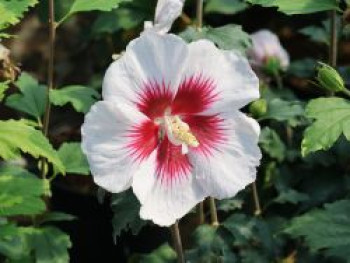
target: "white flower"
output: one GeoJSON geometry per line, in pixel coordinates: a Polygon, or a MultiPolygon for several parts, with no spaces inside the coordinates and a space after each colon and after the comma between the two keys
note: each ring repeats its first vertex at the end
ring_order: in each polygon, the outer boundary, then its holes
{"type": "Polygon", "coordinates": [[[149,21],[145,23],[145,30],[148,31],[150,30],[161,34],[166,34],[170,29],[174,21],[181,15],[183,7],[185,0],[158,0],[155,16],[154,23],[153,23],[149,21]]]}
{"type": "Polygon", "coordinates": [[[257,144],[260,131],[258,123],[239,111],[240,108],[259,97],[258,79],[251,69],[246,59],[236,52],[219,50],[211,41],[201,40],[188,44],[175,35],[161,35],[151,31],[143,34],[128,45],[125,54],[118,60],[112,63],[106,73],[103,83],[103,100],[95,104],[86,116],[82,129],[82,146],[90,165],[94,180],[98,185],[113,193],[118,193],[131,187],[141,204],[140,216],[162,226],[169,226],[182,217],[207,196],[211,196],[219,199],[233,197],[236,193],[255,180],[261,154],[257,144]]]}
{"type": "Polygon", "coordinates": [[[290,61],[289,56],[286,50],[282,46],[279,39],[275,34],[268,30],[261,30],[251,35],[252,41],[252,48],[248,52],[248,56],[252,65],[261,68],[265,66],[269,59],[277,59],[282,69],[284,70],[288,68],[290,61]]]}

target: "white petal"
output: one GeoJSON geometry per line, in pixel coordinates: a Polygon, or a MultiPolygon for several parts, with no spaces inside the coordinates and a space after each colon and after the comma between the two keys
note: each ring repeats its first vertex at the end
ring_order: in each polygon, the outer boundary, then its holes
{"type": "Polygon", "coordinates": [[[157,178],[156,167],[156,152],[154,152],[146,162],[147,164],[143,168],[138,170],[133,178],[132,188],[135,194],[141,202],[141,206],[140,217],[146,220],[151,220],[156,224],[163,226],[169,226],[175,223],[175,221],[183,217],[198,203],[204,199],[205,195],[199,184],[194,179],[191,175],[175,180],[170,184],[163,183],[157,178]]]}
{"type": "Polygon", "coordinates": [[[128,130],[135,124],[141,123],[148,119],[142,113],[138,112],[131,107],[125,104],[114,104],[110,102],[100,101],[94,105],[86,116],[82,129],[82,148],[88,159],[93,177],[96,184],[109,191],[115,193],[120,192],[129,188],[132,182],[132,176],[138,167],[128,155],[126,147],[128,140],[126,136],[128,130]]]}
{"type": "Polygon", "coordinates": [[[256,180],[256,168],[259,164],[261,156],[260,150],[258,146],[258,141],[260,130],[258,123],[252,119],[239,112],[229,115],[226,114],[220,115],[225,121],[226,132],[229,137],[227,141],[221,146],[210,156],[206,156],[193,152],[189,154],[190,160],[193,166],[193,174],[196,180],[206,192],[210,196],[221,199],[235,196],[237,192],[243,189],[249,184],[256,180]]]}
{"type": "Polygon", "coordinates": [[[227,51],[219,50],[212,42],[205,40],[198,40],[200,41],[193,42],[189,45],[190,55],[186,70],[187,77],[200,74],[207,78],[209,77],[213,80],[217,87],[218,98],[211,110],[220,111],[220,109],[226,105],[230,105],[234,109],[238,109],[259,97],[259,85],[258,78],[252,70],[246,58],[234,51],[227,51]]]}
{"type": "Polygon", "coordinates": [[[289,56],[286,50],[282,46],[279,39],[276,34],[268,30],[261,30],[251,35],[253,47],[247,52],[254,65],[263,66],[264,62],[267,57],[274,57],[280,60],[281,65],[284,69],[288,67],[290,62],[289,56]]]}
{"type": "Polygon", "coordinates": [[[159,33],[163,34],[167,33],[170,29],[173,23],[181,14],[185,0],[158,0],[155,17],[154,26],[154,30],[155,30],[159,33]]]}
{"type": "Polygon", "coordinates": [[[138,96],[147,82],[154,81],[160,83],[164,82],[166,85],[170,84],[170,87],[174,94],[177,90],[181,78],[182,72],[188,56],[188,49],[185,42],[177,36],[168,34],[166,35],[160,35],[152,32],[148,32],[143,34],[138,38],[129,43],[123,56],[118,60],[112,63],[106,72],[103,83],[103,96],[104,100],[117,101],[123,101],[133,105],[137,102],[138,96]]]}

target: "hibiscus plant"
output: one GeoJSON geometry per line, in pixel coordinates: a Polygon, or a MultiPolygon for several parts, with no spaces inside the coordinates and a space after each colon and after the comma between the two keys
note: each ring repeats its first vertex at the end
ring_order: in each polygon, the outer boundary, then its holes
{"type": "Polygon", "coordinates": [[[237,263],[350,262],[350,180],[349,175],[350,141],[349,40],[349,25],[350,1],[344,0],[13,0],[1,0],[0,8],[0,262],[64,263],[69,262],[176,262],[207,263],[218,262],[237,263]]]}

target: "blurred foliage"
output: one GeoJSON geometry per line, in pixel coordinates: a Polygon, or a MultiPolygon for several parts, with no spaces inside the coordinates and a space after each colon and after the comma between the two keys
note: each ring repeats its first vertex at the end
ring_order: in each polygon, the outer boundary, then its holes
{"type": "MultiPolygon", "coordinates": [[[[331,31],[330,20],[323,15],[330,10],[339,10],[336,21],[338,40],[347,42],[346,1],[325,0],[208,0],[204,2],[205,25],[200,31],[195,28],[195,1],[186,1],[183,16],[176,21],[173,31],[189,42],[207,38],[223,50],[238,50],[243,53],[252,46],[248,31],[261,25],[245,25],[246,20],[254,20],[256,10],[265,10],[269,15],[277,10],[282,13],[280,21],[294,21],[297,26],[271,24],[289,49],[303,49],[302,41],[311,41],[312,55],[300,56],[298,52],[291,53],[292,64],[285,73],[271,74],[259,71],[261,98],[244,109],[258,120],[262,128],[259,143],[263,153],[257,184],[263,216],[255,216],[250,186],[232,199],[217,201],[220,223],[217,228],[208,224],[197,225],[194,212],[182,219],[186,258],[189,262],[204,263],[220,262],[239,263],[350,262],[350,199],[349,161],[350,157],[350,109],[349,98],[350,70],[346,63],[349,59],[340,55],[342,66],[330,69],[326,64],[321,73],[318,61],[329,61],[324,49],[331,44],[330,37],[331,31]],[[311,14],[305,20],[293,14],[311,14]]],[[[41,129],[47,101],[47,86],[42,84],[45,78],[47,50],[41,46],[47,40],[39,37],[31,48],[25,37],[31,34],[27,24],[39,23],[39,30],[46,29],[48,1],[43,0],[35,7],[37,0],[7,0],[0,3],[0,39],[18,34],[19,41],[34,54],[18,55],[24,62],[19,79],[0,82],[0,97],[3,113],[0,125],[0,261],[15,263],[19,262],[60,263],[70,262],[69,249],[73,246],[68,235],[55,226],[57,222],[75,220],[76,216],[57,211],[50,211],[51,186],[58,180],[65,183],[64,174],[87,178],[90,172],[86,158],[81,150],[79,130],[83,116],[100,97],[101,80],[108,64],[112,62],[112,54],[121,54],[127,43],[142,31],[144,22],[153,20],[156,1],[134,0],[55,0],[57,31],[56,89],[49,93],[49,101],[54,109],[49,138],[45,137],[41,129]],[[24,60],[29,56],[29,63],[24,60]]],[[[103,189],[98,191],[98,198],[110,203],[112,236],[119,247],[132,234],[138,237],[153,228],[139,217],[140,204],[131,190],[118,194],[108,195],[103,189]]],[[[130,247],[122,247],[130,262],[162,263],[176,261],[176,253],[167,239],[155,244],[151,233],[147,247],[154,246],[148,252],[130,247]]],[[[22,49],[17,45],[13,44],[13,51],[22,49]]],[[[6,43],[16,43],[16,38],[6,43]]],[[[94,240],[97,248],[100,240],[94,240]]],[[[210,217],[206,213],[206,223],[210,217]]]]}

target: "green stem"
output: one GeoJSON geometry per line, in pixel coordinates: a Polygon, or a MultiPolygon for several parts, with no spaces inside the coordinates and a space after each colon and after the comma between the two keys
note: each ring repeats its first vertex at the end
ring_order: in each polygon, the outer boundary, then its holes
{"type": "Polygon", "coordinates": [[[176,220],[175,224],[170,227],[171,228],[171,232],[174,245],[177,255],[178,263],[185,263],[185,259],[183,251],[182,244],[179,227],[178,223],[176,220]]]}
{"type": "Polygon", "coordinates": [[[197,30],[200,31],[203,26],[203,0],[197,0],[196,14],[197,26],[197,30]]]}
{"type": "Polygon", "coordinates": [[[213,226],[218,226],[219,224],[217,212],[215,201],[216,200],[212,197],[209,198],[210,204],[210,210],[211,218],[211,222],[213,226]]]}
{"type": "Polygon", "coordinates": [[[335,68],[337,64],[338,43],[337,30],[337,25],[336,21],[337,19],[337,15],[336,10],[332,10],[331,12],[330,10],[330,27],[331,31],[330,32],[330,38],[329,57],[329,64],[333,67],[335,68]]]}
{"type": "Polygon", "coordinates": [[[255,207],[255,212],[253,213],[257,216],[260,216],[262,212],[260,202],[258,193],[257,189],[256,182],[253,182],[252,185],[253,198],[255,207]]]}
{"type": "Polygon", "coordinates": [[[203,201],[199,203],[197,207],[198,211],[199,220],[199,224],[203,224],[205,223],[204,208],[204,201],[203,201]]]}
{"type": "MultiPolygon", "coordinates": [[[[49,53],[47,83],[48,87],[46,91],[46,103],[44,117],[43,121],[42,130],[45,136],[48,137],[49,124],[50,120],[51,106],[49,98],[50,90],[54,89],[54,64],[55,48],[56,26],[55,21],[55,17],[54,0],[49,0],[48,20],[49,24],[49,53]]],[[[46,178],[46,174],[45,167],[46,160],[42,158],[41,174],[42,178],[46,178]]]]}
{"type": "Polygon", "coordinates": [[[279,89],[283,89],[283,82],[281,76],[279,72],[276,72],[274,75],[277,86],[279,89]]]}

